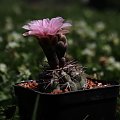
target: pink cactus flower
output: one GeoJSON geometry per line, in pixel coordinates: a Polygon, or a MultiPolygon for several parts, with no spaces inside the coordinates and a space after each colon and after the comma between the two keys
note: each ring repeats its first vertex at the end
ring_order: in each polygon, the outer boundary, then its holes
{"type": "Polygon", "coordinates": [[[35,20],[30,22],[26,25],[25,25],[22,27],[28,31],[23,34],[25,36],[30,36],[28,35],[34,36],[41,37],[39,38],[49,36],[49,35],[54,36],[60,34],[65,34],[69,32],[69,27],[71,27],[71,24],[67,22],[64,22],[64,19],[61,17],[55,17],[57,18],[52,18],[51,20],[47,18],[48,19],[39,20],[35,20]]]}

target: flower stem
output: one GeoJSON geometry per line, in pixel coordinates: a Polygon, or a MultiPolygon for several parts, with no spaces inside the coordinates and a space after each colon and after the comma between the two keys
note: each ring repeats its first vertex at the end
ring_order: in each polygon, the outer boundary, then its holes
{"type": "Polygon", "coordinates": [[[47,57],[48,63],[50,65],[51,69],[55,69],[59,67],[59,61],[57,57],[57,54],[56,54],[54,46],[49,43],[49,40],[46,40],[49,38],[44,38],[44,40],[39,40],[39,43],[46,57],[47,57]]]}

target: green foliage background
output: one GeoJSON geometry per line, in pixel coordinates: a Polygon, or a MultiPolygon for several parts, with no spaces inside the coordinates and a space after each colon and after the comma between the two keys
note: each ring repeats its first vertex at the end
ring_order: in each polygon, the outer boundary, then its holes
{"type": "MultiPolygon", "coordinates": [[[[1,0],[0,3],[0,119],[4,120],[3,110],[9,105],[14,104],[12,97],[14,95],[12,85],[22,80],[33,79],[38,79],[38,75],[41,70],[41,65],[45,59],[44,55],[35,38],[31,37],[26,38],[22,36],[23,31],[22,27],[26,22],[37,19],[50,18],[60,16],[71,22],[73,26],[69,35],[67,35],[69,46],[67,53],[68,55],[78,61],[82,65],[87,67],[86,72],[93,75],[95,77],[102,80],[113,80],[120,81],[120,51],[119,53],[120,45],[120,23],[119,25],[120,18],[120,14],[119,10],[114,9],[110,9],[98,10],[81,4],[79,0],[74,1],[62,0],[64,1],[47,0],[43,1],[35,0],[1,0]]],[[[13,119],[18,120],[17,114],[13,119]]],[[[118,107],[117,111],[119,112],[119,99],[118,102],[118,107]]]]}

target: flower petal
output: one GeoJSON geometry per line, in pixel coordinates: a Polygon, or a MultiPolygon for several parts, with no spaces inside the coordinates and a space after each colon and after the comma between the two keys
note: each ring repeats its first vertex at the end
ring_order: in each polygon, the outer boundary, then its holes
{"type": "Polygon", "coordinates": [[[28,24],[30,28],[30,30],[39,30],[39,28],[42,28],[42,20],[35,20],[33,21],[32,21],[28,24]]]}
{"type": "Polygon", "coordinates": [[[29,25],[25,25],[21,28],[27,29],[25,30],[30,30],[30,29],[29,25]]]}
{"type": "Polygon", "coordinates": [[[43,19],[43,22],[42,23],[44,28],[47,28],[49,25],[49,19],[47,18],[48,19],[43,19]]]}
{"type": "Polygon", "coordinates": [[[58,33],[57,32],[61,27],[63,24],[64,19],[61,17],[55,17],[57,18],[52,18],[50,22],[50,28],[51,26],[50,33],[53,31],[54,33],[58,33]]]}
{"type": "Polygon", "coordinates": [[[62,29],[58,31],[57,34],[65,34],[69,33],[69,30],[62,30],[62,29]]]}
{"type": "Polygon", "coordinates": [[[69,23],[64,23],[61,28],[65,29],[66,28],[70,28],[72,25],[69,23]]]}
{"type": "Polygon", "coordinates": [[[62,26],[63,24],[64,19],[61,17],[55,17],[57,18],[52,18],[50,21],[50,26],[53,28],[58,28],[62,26]]]}
{"type": "Polygon", "coordinates": [[[24,34],[23,32],[23,36],[28,36],[29,34],[29,32],[25,32],[24,34]]]}

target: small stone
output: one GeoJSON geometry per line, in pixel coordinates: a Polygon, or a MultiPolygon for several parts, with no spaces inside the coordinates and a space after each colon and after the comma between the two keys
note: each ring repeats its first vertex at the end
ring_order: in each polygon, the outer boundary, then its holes
{"type": "Polygon", "coordinates": [[[98,83],[98,86],[102,86],[102,83],[98,83]]]}

